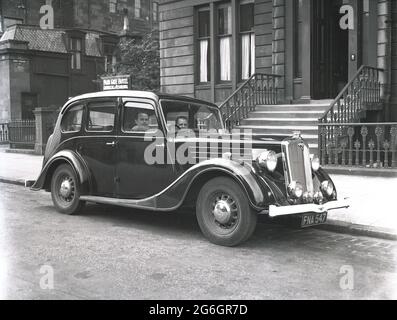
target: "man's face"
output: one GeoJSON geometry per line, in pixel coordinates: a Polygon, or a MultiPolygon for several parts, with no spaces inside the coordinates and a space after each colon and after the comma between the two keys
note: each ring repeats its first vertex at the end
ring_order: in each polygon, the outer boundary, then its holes
{"type": "Polygon", "coordinates": [[[181,118],[179,118],[177,122],[177,125],[179,129],[185,129],[189,126],[188,125],[187,119],[181,118]]]}
{"type": "Polygon", "coordinates": [[[139,113],[138,116],[138,118],[136,120],[136,124],[141,127],[147,127],[149,123],[149,116],[147,114],[143,113],[139,113]]]}

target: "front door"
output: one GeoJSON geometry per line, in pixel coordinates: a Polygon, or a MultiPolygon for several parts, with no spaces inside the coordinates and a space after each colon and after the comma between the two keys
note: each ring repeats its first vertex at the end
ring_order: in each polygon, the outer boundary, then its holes
{"type": "Polygon", "coordinates": [[[22,120],[34,120],[35,118],[33,110],[38,107],[37,100],[37,94],[29,93],[23,93],[21,94],[22,102],[22,109],[21,116],[22,120]]]}
{"type": "Polygon", "coordinates": [[[88,102],[86,108],[85,125],[84,134],[76,145],[77,151],[83,158],[90,172],[92,184],[92,195],[112,197],[115,196],[115,175],[117,144],[116,128],[117,98],[109,98],[107,99],[93,99],[88,102]]]}
{"type": "Polygon", "coordinates": [[[348,81],[349,45],[349,31],[341,29],[339,22],[342,16],[339,12],[344,0],[317,0],[313,2],[312,49],[312,95],[313,99],[334,99],[348,81]]]}
{"type": "Polygon", "coordinates": [[[166,149],[166,145],[163,131],[159,117],[155,110],[155,105],[153,101],[144,99],[125,98],[123,101],[118,139],[117,174],[117,191],[118,197],[126,199],[143,199],[154,195],[162,191],[173,182],[175,177],[173,164],[167,164],[165,155],[166,149]]]}

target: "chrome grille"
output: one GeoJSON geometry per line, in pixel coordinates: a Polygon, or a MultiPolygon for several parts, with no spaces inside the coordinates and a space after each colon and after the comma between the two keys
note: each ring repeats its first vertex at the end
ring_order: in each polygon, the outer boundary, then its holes
{"type": "Polygon", "coordinates": [[[311,163],[309,149],[307,145],[300,139],[292,139],[283,141],[282,146],[284,166],[286,186],[287,186],[293,181],[301,183],[303,187],[304,192],[308,192],[312,194],[314,190],[313,186],[313,182],[311,168],[311,163]]]}

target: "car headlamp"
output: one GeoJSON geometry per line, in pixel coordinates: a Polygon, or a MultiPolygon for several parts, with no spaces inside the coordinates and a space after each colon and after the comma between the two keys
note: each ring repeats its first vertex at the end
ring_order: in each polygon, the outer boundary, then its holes
{"type": "Polygon", "coordinates": [[[316,192],[314,195],[314,202],[317,204],[322,204],[324,201],[324,197],[322,193],[323,192],[316,192]]]}
{"type": "Polygon", "coordinates": [[[331,197],[333,194],[334,190],[334,186],[332,182],[328,180],[326,180],[322,182],[320,188],[324,196],[331,197]]]}
{"type": "Polygon", "coordinates": [[[288,186],[288,188],[287,188],[289,196],[294,199],[300,199],[303,195],[303,186],[298,182],[292,181],[288,186]]]}
{"type": "Polygon", "coordinates": [[[320,159],[318,157],[314,157],[311,161],[312,170],[315,172],[317,172],[320,168],[320,159]]]}
{"type": "Polygon", "coordinates": [[[277,154],[273,151],[269,150],[271,151],[265,151],[259,154],[259,155],[257,158],[258,165],[263,168],[265,168],[269,171],[271,172],[275,171],[276,167],[277,167],[278,159],[277,154]]]}

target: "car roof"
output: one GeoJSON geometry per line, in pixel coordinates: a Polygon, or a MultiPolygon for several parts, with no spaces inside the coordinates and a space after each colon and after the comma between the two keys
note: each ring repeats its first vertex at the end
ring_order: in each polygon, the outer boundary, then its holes
{"type": "Polygon", "coordinates": [[[117,97],[121,96],[126,97],[142,98],[146,98],[151,99],[157,101],[163,99],[170,99],[184,101],[209,105],[216,107],[218,106],[210,102],[190,97],[186,96],[169,94],[161,93],[157,93],[149,91],[127,90],[108,90],[106,91],[102,91],[83,94],[72,98],[68,100],[62,109],[62,113],[64,111],[65,107],[79,100],[89,99],[96,98],[117,97]]]}

